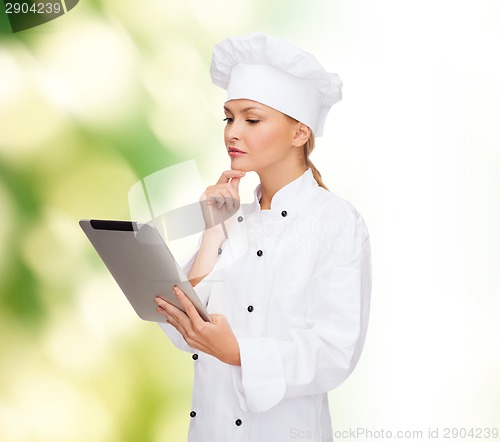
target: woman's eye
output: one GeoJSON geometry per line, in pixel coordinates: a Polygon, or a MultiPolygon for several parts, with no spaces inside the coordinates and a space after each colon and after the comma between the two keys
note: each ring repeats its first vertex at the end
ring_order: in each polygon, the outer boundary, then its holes
{"type": "Polygon", "coordinates": [[[260,122],[260,120],[251,119],[247,119],[246,121],[251,124],[256,124],[260,122]]]}
{"type": "Polygon", "coordinates": [[[227,117],[224,119],[222,120],[228,124],[232,123],[233,122],[233,118],[227,117]]]}

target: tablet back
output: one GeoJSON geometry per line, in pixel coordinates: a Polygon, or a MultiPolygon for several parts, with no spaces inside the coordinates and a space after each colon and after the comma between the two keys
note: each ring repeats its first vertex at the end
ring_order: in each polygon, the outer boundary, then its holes
{"type": "Polygon", "coordinates": [[[81,220],[80,225],[97,252],[140,318],[144,320],[158,322],[166,322],[165,318],[156,311],[155,297],[160,296],[181,309],[184,310],[173,293],[174,285],[178,286],[191,300],[204,320],[209,320],[206,310],[197,296],[187,277],[180,268],[161,236],[154,226],[147,224],[140,224],[130,221],[88,220],[81,220]]]}

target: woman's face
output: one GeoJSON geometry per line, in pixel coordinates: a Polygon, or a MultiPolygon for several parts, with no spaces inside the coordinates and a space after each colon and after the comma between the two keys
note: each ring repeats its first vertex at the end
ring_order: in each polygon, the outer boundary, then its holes
{"type": "Polygon", "coordinates": [[[229,100],[224,106],[226,126],[224,133],[225,144],[231,159],[231,168],[244,171],[270,171],[277,167],[285,167],[296,164],[299,160],[300,149],[295,148],[294,141],[299,123],[279,111],[257,102],[245,99],[229,100]]]}

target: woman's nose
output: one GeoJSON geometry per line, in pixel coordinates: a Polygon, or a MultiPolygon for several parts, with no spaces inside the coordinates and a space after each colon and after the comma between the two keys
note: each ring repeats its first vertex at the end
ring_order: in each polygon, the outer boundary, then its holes
{"type": "Polygon", "coordinates": [[[238,122],[237,121],[233,121],[233,122],[227,125],[225,131],[226,137],[228,140],[239,139],[240,137],[240,132],[241,128],[238,122]]]}

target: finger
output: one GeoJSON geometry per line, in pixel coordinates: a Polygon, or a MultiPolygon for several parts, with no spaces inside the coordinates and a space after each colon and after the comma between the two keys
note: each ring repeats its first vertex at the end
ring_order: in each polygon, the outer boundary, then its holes
{"type": "Polygon", "coordinates": [[[166,318],[167,318],[168,313],[167,312],[163,307],[163,305],[165,301],[161,298],[158,295],[154,300],[157,305],[156,310],[159,313],[166,318]]]}
{"type": "Polygon", "coordinates": [[[240,204],[240,199],[238,191],[238,189],[234,187],[230,184],[229,183],[226,187],[226,188],[229,193],[231,200],[232,205],[227,205],[237,210],[239,208],[240,204]]]}
{"type": "Polygon", "coordinates": [[[159,305],[158,305],[156,309],[156,311],[166,318],[167,323],[176,328],[178,332],[182,335],[185,340],[187,336],[187,334],[185,328],[181,326],[174,316],[168,313],[164,308],[159,305]]]}
{"type": "Polygon", "coordinates": [[[176,286],[174,288],[174,292],[177,297],[184,308],[186,313],[189,318],[194,329],[199,330],[197,329],[205,323],[201,317],[191,301],[187,297],[181,289],[176,286]]]}
{"type": "Polygon", "coordinates": [[[183,312],[175,306],[159,296],[156,296],[155,299],[156,304],[164,311],[172,316],[177,316],[175,315],[175,311],[176,309],[179,313],[183,312]]]}
{"type": "Polygon", "coordinates": [[[223,191],[217,190],[219,191],[214,192],[211,198],[216,202],[216,206],[220,209],[225,202],[225,198],[222,192],[223,191]]]}
{"type": "MultiPolygon", "coordinates": [[[[218,208],[220,209],[225,205],[228,210],[231,210],[234,204],[232,195],[231,194],[227,188],[228,187],[224,187],[219,193],[220,197],[218,199],[218,208]]],[[[230,186],[229,184],[225,186],[230,186]]]]}
{"type": "Polygon", "coordinates": [[[156,298],[155,301],[157,304],[157,306],[156,311],[166,318],[167,322],[173,324],[173,322],[176,322],[175,317],[173,316],[161,305],[159,304],[162,303],[162,304],[166,301],[162,300],[156,301],[156,298]]]}
{"type": "Polygon", "coordinates": [[[228,170],[223,172],[218,181],[217,184],[221,184],[230,182],[233,179],[237,178],[239,183],[239,179],[241,179],[241,177],[245,175],[245,171],[235,170],[228,170]]]}
{"type": "Polygon", "coordinates": [[[164,307],[166,311],[172,318],[172,322],[175,327],[182,333],[185,338],[193,333],[193,327],[190,318],[182,311],[175,306],[167,302],[167,305],[164,307]]]}
{"type": "Polygon", "coordinates": [[[158,306],[158,311],[164,316],[171,322],[181,323],[179,319],[185,314],[178,308],[172,304],[162,298],[158,296],[154,299],[158,306]]]}
{"type": "Polygon", "coordinates": [[[155,310],[163,316],[164,316],[167,322],[175,327],[175,326],[177,323],[174,317],[172,316],[161,307],[159,305],[155,310]]]}
{"type": "Polygon", "coordinates": [[[222,207],[221,202],[226,205],[229,210],[239,207],[240,200],[238,190],[229,183],[224,184],[219,184],[211,191],[210,195],[216,199],[219,204],[219,208],[222,207]]]}
{"type": "Polygon", "coordinates": [[[199,200],[203,207],[204,206],[212,206],[216,204],[216,202],[215,198],[218,194],[220,190],[219,185],[215,185],[213,186],[208,186],[201,196],[199,200]]]}
{"type": "Polygon", "coordinates": [[[161,300],[156,302],[161,302],[163,306],[158,305],[157,310],[162,315],[167,319],[167,323],[173,326],[182,336],[186,342],[189,334],[187,328],[192,331],[192,327],[190,325],[190,321],[185,314],[174,306],[163,299],[159,298],[161,300]],[[181,318],[184,317],[186,322],[189,324],[189,328],[178,319],[181,318]],[[179,315],[171,314],[174,311],[179,315]]]}
{"type": "Polygon", "coordinates": [[[225,205],[230,211],[235,205],[235,195],[239,206],[239,199],[238,194],[228,188],[232,186],[229,184],[225,184],[223,185],[218,185],[219,187],[211,192],[209,197],[211,201],[215,202],[217,208],[220,209],[225,205]]]}
{"type": "Polygon", "coordinates": [[[224,204],[229,209],[233,208],[235,204],[234,200],[236,199],[239,200],[238,192],[232,187],[230,183],[222,184],[217,185],[216,195],[214,194],[217,200],[219,210],[224,204]]]}
{"type": "Polygon", "coordinates": [[[239,187],[239,184],[241,180],[241,177],[234,177],[236,178],[232,178],[230,182],[228,183],[231,187],[237,191],[238,191],[239,187]]]}

